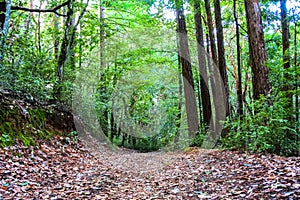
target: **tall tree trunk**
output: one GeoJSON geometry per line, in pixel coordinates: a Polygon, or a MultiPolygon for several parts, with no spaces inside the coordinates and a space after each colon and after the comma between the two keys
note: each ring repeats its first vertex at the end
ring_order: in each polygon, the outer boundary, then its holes
{"type": "MultiPolygon", "coordinates": [[[[224,99],[219,99],[218,97],[217,101],[222,101],[220,102],[216,102],[219,104],[216,107],[220,105],[220,103],[224,105],[226,110],[225,109],[226,117],[230,115],[229,98],[229,92],[228,79],[226,65],[225,52],[224,43],[224,39],[222,22],[221,9],[220,4],[220,0],[214,0],[215,17],[216,25],[217,42],[218,48],[218,65],[220,76],[221,74],[222,81],[221,85],[218,87],[224,88],[224,99]]],[[[226,136],[227,132],[227,129],[223,129],[222,132],[222,136],[226,136]]],[[[220,117],[220,114],[217,114],[217,117],[220,117]]],[[[217,119],[219,121],[224,119],[217,119]]]]}
{"type": "Polygon", "coordinates": [[[238,18],[236,0],[234,0],[234,14],[236,33],[236,39],[237,57],[237,62],[238,78],[237,93],[238,105],[238,109],[237,109],[239,116],[242,116],[243,114],[243,102],[242,85],[242,81],[241,64],[241,56],[240,39],[239,23],[238,18]]]}
{"type": "Polygon", "coordinates": [[[68,5],[67,18],[65,24],[65,31],[60,50],[60,54],[58,58],[57,73],[58,78],[60,82],[62,82],[64,73],[63,74],[64,66],[65,64],[67,59],[68,53],[68,48],[70,40],[71,35],[72,23],[74,10],[73,12],[73,5],[72,5],[74,0],[70,0],[68,5]]]}
{"type": "Polygon", "coordinates": [[[216,47],[215,40],[214,30],[213,23],[213,18],[212,18],[210,2],[209,0],[205,0],[205,7],[207,18],[207,23],[209,35],[211,49],[211,53],[213,61],[216,63],[218,63],[218,59],[216,47]]]}
{"type": "Polygon", "coordinates": [[[101,3],[100,6],[100,65],[102,70],[105,66],[104,59],[104,55],[105,39],[105,31],[104,27],[105,29],[104,18],[104,7],[101,6],[101,3]]]}
{"type": "Polygon", "coordinates": [[[61,93],[61,88],[60,83],[64,82],[63,81],[64,75],[64,68],[66,64],[70,54],[74,48],[75,46],[75,42],[76,30],[81,20],[84,15],[89,4],[89,0],[87,0],[86,4],[79,15],[76,23],[73,21],[74,17],[74,11],[73,4],[76,0],[70,0],[69,2],[68,0],[67,11],[67,18],[65,22],[65,30],[63,39],[61,44],[59,56],[58,55],[57,68],[56,72],[58,79],[58,83],[55,85],[54,90],[54,98],[56,99],[60,99],[61,93]]]}
{"type": "Polygon", "coordinates": [[[11,0],[7,0],[6,2],[1,2],[0,7],[0,12],[2,12],[0,15],[0,25],[1,29],[0,38],[0,62],[3,58],[3,55],[4,45],[6,38],[6,37],[8,33],[9,25],[11,10],[11,4],[12,4],[11,0]]]}
{"type": "Polygon", "coordinates": [[[196,91],[198,103],[199,116],[199,124],[202,125],[203,125],[203,117],[202,113],[204,113],[200,111],[202,111],[202,101],[201,97],[200,82],[201,76],[200,78],[200,74],[197,70],[196,73],[195,77],[196,87],[196,91]]]}
{"type": "MultiPolygon", "coordinates": [[[[116,135],[117,129],[117,128],[113,112],[111,112],[110,115],[110,131],[109,140],[112,141],[113,141],[114,136],[116,135]]],[[[113,102],[112,104],[112,108],[114,106],[113,102]]]]}
{"type": "Polygon", "coordinates": [[[1,1],[0,4],[0,13],[1,11],[0,16],[0,22],[1,32],[3,31],[5,19],[6,6],[6,2],[5,1],[1,1]]]}
{"type": "MultiPolygon", "coordinates": [[[[115,135],[116,137],[117,133],[117,125],[115,121],[115,117],[113,111],[112,111],[114,108],[114,102],[112,99],[112,104],[110,116],[110,129],[111,127],[110,134],[110,139],[112,142],[115,135]]],[[[117,48],[118,48],[116,44],[115,56],[113,57],[115,57],[114,64],[114,70],[113,85],[114,89],[117,82],[117,72],[118,74],[117,65],[117,61],[118,53],[117,55],[118,51],[117,48]]]]}
{"type": "Polygon", "coordinates": [[[214,31],[212,14],[211,13],[210,1],[209,0],[205,0],[205,9],[207,17],[208,36],[207,39],[207,53],[212,56],[212,61],[209,57],[207,60],[208,64],[209,77],[208,82],[209,86],[209,90],[212,94],[211,99],[211,111],[210,128],[210,132],[216,135],[217,126],[215,125],[217,124],[216,117],[216,111],[215,107],[216,103],[215,104],[216,96],[214,91],[216,88],[214,73],[215,69],[214,68],[214,63],[218,63],[217,52],[216,48],[214,31]]]}
{"type": "Polygon", "coordinates": [[[57,62],[56,74],[58,79],[58,81],[54,86],[54,93],[53,95],[55,100],[60,100],[61,96],[61,92],[62,88],[61,87],[61,83],[63,82],[64,74],[64,69],[68,56],[68,50],[70,42],[71,36],[72,26],[73,12],[74,14],[73,7],[72,3],[73,5],[74,0],[70,0],[67,6],[67,17],[65,23],[65,27],[64,36],[61,44],[60,51],[57,62]]]}
{"type": "MultiPolygon", "coordinates": [[[[204,143],[203,141],[202,147],[207,148],[213,148],[221,133],[221,121],[218,121],[219,117],[216,117],[224,111],[224,106],[222,106],[222,104],[218,106],[218,100],[217,102],[218,95],[223,95],[218,93],[219,92],[224,92],[219,90],[221,89],[216,87],[216,83],[220,83],[221,78],[220,74],[216,73],[215,72],[215,67],[214,62],[211,58],[211,57],[207,56],[208,80],[207,79],[208,89],[211,94],[210,98],[211,102],[211,116],[209,126],[209,134],[207,138],[205,138],[204,143]]],[[[206,34],[207,52],[208,55],[210,55],[211,48],[209,34],[206,34]]]]}
{"type": "Polygon", "coordinates": [[[248,38],[250,54],[250,63],[252,71],[253,96],[254,99],[259,99],[261,95],[268,96],[266,95],[270,94],[272,89],[269,78],[269,71],[265,64],[266,64],[267,57],[263,30],[261,14],[260,8],[258,0],[245,0],[244,2],[245,4],[247,23],[248,38]]]}
{"type": "Polygon", "coordinates": [[[203,30],[200,5],[198,1],[196,1],[194,5],[194,17],[196,33],[197,46],[200,77],[201,98],[202,105],[203,119],[204,126],[207,127],[209,126],[211,118],[211,105],[210,96],[208,88],[208,81],[207,72],[206,59],[205,55],[203,30]]]}
{"type": "MultiPolygon", "coordinates": [[[[41,53],[41,47],[42,49],[41,44],[41,14],[39,11],[38,15],[37,30],[37,44],[38,52],[41,53]]],[[[41,9],[42,6],[42,2],[40,1],[39,9],[41,9]]]]}
{"type": "Polygon", "coordinates": [[[185,101],[187,116],[188,127],[189,139],[193,139],[195,135],[198,131],[199,126],[198,123],[198,116],[196,100],[194,89],[194,83],[192,69],[190,59],[190,55],[187,34],[185,17],[184,13],[183,8],[177,8],[176,11],[177,22],[178,30],[179,42],[179,46],[180,58],[182,66],[182,72],[184,89],[185,101]]]}
{"type": "MultiPolygon", "coordinates": [[[[299,94],[298,90],[299,74],[297,71],[297,64],[298,66],[297,59],[297,22],[295,19],[294,36],[294,66],[296,75],[295,76],[295,86],[296,96],[295,103],[296,117],[295,121],[298,122],[299,122],[299,94]]],[[[296,130],[298,130],[298,127],[296,127],[296,130]]],[[[296,124],[298,124],[297,122],[296,124]]]]}
{"type": "Polygon", "coordinates": [[[217,51],[215,41],[214,30],[211,11],[210,4],[209,0],[205,0],[205,7],[207,18],[207,23],[210,42],[206,44],[210,44],[210,51],[212,56],[212,60],[208,57],[209,81],[209,91],[213,94],[211,95],[212,115],[212,119],[210,123],[210,135],[209,139],[204,141],[204,146],[207,148],[212,148],[215,144],[221,134],[224,135],[227,133],[223,129],[223,121],[225,120],[226,108],[227,101],[226,98],[226,93],[223,80],[220,71],[216,65],[219,66],[217,51]]]}
{"type": "Polygon", "coordinates": [[[178,53],[177,57],[178,63],[178,87],[179,85],[178,92],[178,107],[177,105],[178,112],[176,118],[176,127],[177,129],[176,134],[174,139],[174,143],[177,144],[179,142],[180,136],[180,131],[181,119],[182,101],[183,87],[182,78],[182,74],[180,73],[181,69],[181,62],[179,50],[179,44],[177,39],[177,45],[178,53]]]}
{"type": "Polygon", "coordinates": [[[122,133],[121,144],[122,148],[123,147],[125,146],[125,142],[128,136],[126,133],[122,133]]]}
{"type": "MultiPolygon", "coordinates": [[[[59,45],[58,34],[55,34],[54,37],[54,55],[55,59],[58,59],[59,47],[59,45]]],[[[55,32],[58,32],[59,26],[58,28],[59,24],[58,21],[58,17],[55,13],[54,15],[54,26],[55,32]]]]}
{"type": "Polygon", "coordinates": [[[72,29],[71,33],[72,33],[70,42],[68,50],[68,54],[70,58],[70,67],[73,72],[76,68],[76,58],[74,48],[75,50],[76,44],[75,38],[76,32],[76,27],[77,29],[76,25],[75,16],[74,17],[72,20],[72,29]]]}
{"type": "MultiPolygon", "coordinates": [[[[108,82],[106,77],[105,70],[105,61],[104,57],[105,49],[105,35],[104,12],[104,7],[102,7],[102,1],[100,0],[99,2],[99,6],[100,10],[99,10],[100,30],[99,34],[100,44],[100,69],[99,74],[104,71],[103,75],[100,75],[100,82],[102,82],[104,83],[100,89],[101,94],[106,94],[108,93],[107,82],[108,82]]],[[[109,127],[109,111],[108,107],[105,107],[103,111],[102,118],[101,122],[100,120],[101,128],[102,128],[105,135],[108,136],[109,130],[108,125],[109,127]]],[[[101,100],[102,100],[103,103],[108,104],[109,102],[109,98],[106,96],[108,95],[103,95],[101,100]]],[[[122,138],[122,146],[124,146],[125,139],[126,139],[124,134],[122,138]]]]}
{"type": "MultiPolygon", "coordinates": [[[[283,66],[285,70],[284,75],[285,73],[285,77],[283,89],[286,93],[286,98],[288,99],[289,103],[289,104],[286,109],[288,109],[292,110],[293,108],[293,102],[292,93],[290,92],[291,88],[292,90],[290,82],[291,77],[287,74],[289,74],[288,70],[290,67],[290,47],[289,38],[290,40],[289,33],[289,22],[287,14],[286,0],[280,0],[281,18],[282,38],[283,64],[284,62],[283,66]]],[[[289,118],[292,119],[292,113],[289,118]]],[[[287,113],[291,113],[293,112],[289,112],[287,113]]]]}
{"type": "MultiPolygon", "coordinates": [[[[9,23],[11,11],[11,4],[12,4],[11,0],[7,0],[6,2],[1,2],[0,7],[1,10],[0,11],[3,12],[0,16],[1,30],[1,35],[5,37],[7,36],[8,31],[9,27],[9,23]]],[[[3,44],[3,40],[2,42],[1,45],[3,44]]],[[[2,40],[4,39],[0,39],[2,40]]]]}
{"type": "MultiPolygon", "coordinates": [[[[79,39],[80,37],[79,41],[80,39],[79,45],[78,60],[78,68],[80,69],[82,68],[82,64],[83,50],[83,44],[82,40],[83,42],[82,38],[83,40],[82,33],[83,28],[82,23],[82,21],[79,21],[79,39]]],[[[83,0],[81,0],[81,3],[83,3],[83,0]]]]}
{"type": "MultiPolygon", "coordinates": [[[[4,32],[3,28],[4,29],[5,16],[6,10],[6,3],[7,2],[4,1],[0,2],[0,26],[1,30],[0,31],[1,31],[0,38],[0,61],[2,61],[4,56],[3,53],[4,55],[4,46],[3,44],[5,40],[5,37],[3,33],[4,32]]],[[[1,64],[0,66],[0,70],[2,68],[1,64]]]]}
{"type": "Polygon", "coordinates": [[[289,46],[290,46],[289,41],[289,22],[287,14],[286,0],[280,0],[281,17],[282,35],[283,59],[284,64],[284,68],[286,69],[290,68],[290,63],[289,46]]]}

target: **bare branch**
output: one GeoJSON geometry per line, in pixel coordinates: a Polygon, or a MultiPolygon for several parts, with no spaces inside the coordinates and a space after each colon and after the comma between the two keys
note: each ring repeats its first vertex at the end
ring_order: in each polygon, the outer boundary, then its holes
{"type": "Polygon", "coordinates": [[[57,14],[59,16],[63,16],[63,17],[67,16],[65,14],[61,14],[57,12],[59,9],[69,4],[70,0],[67,1],[51,9],[35,9],[27,8],[16,6],[11,6],[11,10],[18,10],[30,12],[51,12],[57,14]]]}

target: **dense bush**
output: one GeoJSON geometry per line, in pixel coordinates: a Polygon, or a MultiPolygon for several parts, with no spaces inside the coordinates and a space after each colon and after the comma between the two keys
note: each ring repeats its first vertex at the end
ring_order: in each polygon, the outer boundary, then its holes
{"type": "Polygon", "coordinates": [[[291,111],[285,109],[288,102],[281,92],[272,102],[268,102],[267,99],[262,99],[258,101],[253,101],[251,105],[248,106],[253,110],[252,114],[247,115],[242,118],[237,118],[227,121],[226,125],[229,131],[229,133],[226,138],[223,138],[223,145],[228,148],[244,150],[251,152],[263,152],[274,153],[282,155],[299,155],[300,151],[300,135],[296,128],[299,127],[299,123],[290,119],[291,115],[291,111]]]}

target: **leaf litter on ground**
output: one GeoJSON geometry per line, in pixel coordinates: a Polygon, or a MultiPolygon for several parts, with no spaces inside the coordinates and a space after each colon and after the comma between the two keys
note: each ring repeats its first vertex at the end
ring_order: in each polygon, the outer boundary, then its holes
{"type": "Polygon", "coordinates": [[[283,157],[274,155],[254,154],[241,153],[236,151],[206,150],[195,148],[179,152],[157,152],[141,153],[131,150],[120,149],[114,150],[95,144],[91,145],[83,141],[70,142],[63,137],[56,137],[48,141],[38,141],[36,146],[28,147],[18,144],[0,149],[0,199],[107,199],[299,199],[300,193],[300,157],[283,157]]]}

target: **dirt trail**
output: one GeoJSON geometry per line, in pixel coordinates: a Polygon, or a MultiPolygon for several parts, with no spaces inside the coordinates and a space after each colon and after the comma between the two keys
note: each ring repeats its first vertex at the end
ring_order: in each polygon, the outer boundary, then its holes
{"type": "MultiPolygon", "coordinates": [[[[84,145],[95,157],[100,159],[104,161],[108,165],[119,170],[126,171],[139,172],[143,173],[148,172],[160,170],[165,167],[172,164],[174,162],[181,159],[184,154],[187,152],[184,150],[171,151],[168,149],[157,151],[144,153],[134,150],[123,148],[107,146],[99,144],[96,140],[86,138],[81,140],[84,145]]],[[[212,152],[217,150],[202,149],[194,148],[188,148],[189,153],[194,149],[194,153],[198,152],[197,153],[199,158],[204,155],[212,152]]]]}
{"type": "Polygon", "coordinates": [[[40,141],[36,147],[25,147],[19,144],[14,146],[0,149],[0,199],[127,199],[257,199],[261,198],[268,199],[297,199],[300,195],[300,157],[287,158],[271,155],[256,154],[252,155],[230,151],[204,150],[193,148],[188,151],[178,152],[162,152],[140,153],[129,150],[111,150],[98,144],[70,141],[65,138],[60,137],[47,141],[40,141]]]}

